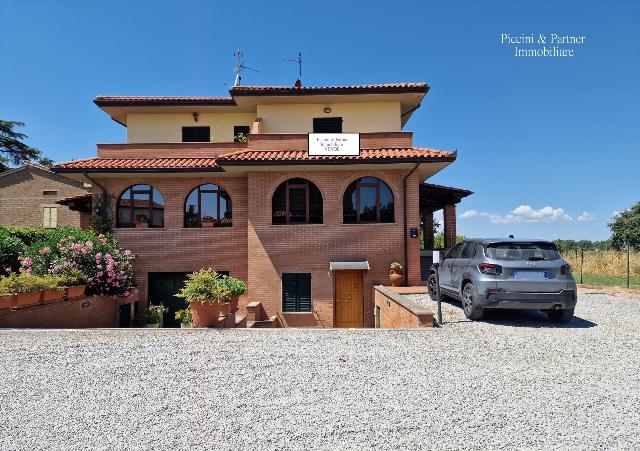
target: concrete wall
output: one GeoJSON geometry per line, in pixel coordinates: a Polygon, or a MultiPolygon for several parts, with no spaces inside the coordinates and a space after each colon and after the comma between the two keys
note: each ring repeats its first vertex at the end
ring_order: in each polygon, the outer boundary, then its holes
{"type": "Polygon", "coordinates": [[[399,102],[372,102],[368,103],[347,103],[325,104],[257,105],[257,116],[263,120],[261,133],[308,133],[313,131],[313,117],[343,117],[343,132],[363,133],[370,132],[396,132],[401,131],[401,108],[399,102]],[[330,107],[332,111],[324,114],[324,107],[330,107]]]}
{"type": "Polygon", "coordinates": [[[193,114],[127,114],[127,139],[129,143],[141,143],[182,142],[182,126],[211,126],[211,137],[213,142],[233,142],[233,134],[234,126],[250,126],[256,117],[256,113],[201,113],[198,117],[198,122],[194,121],[193,114]]]}
{"type": "Polygon", "coordinates": [[[21,170],[10,173],[0,177],[0,224],[4,225],[28,227],[43,227],[44,207],[56,207],[58,212],[57,217],[58,226],[74,226],[79,227],[88,225],[90,217],[70,210],[65,206],[57,204],[56,201],[63,198],[86,194],[87,190],[83,187],[83,183],[69,179],[53,173],[28,166],[21,170]],[[43,194],[43,190],[57,190],[57,194],[43,194]]]}

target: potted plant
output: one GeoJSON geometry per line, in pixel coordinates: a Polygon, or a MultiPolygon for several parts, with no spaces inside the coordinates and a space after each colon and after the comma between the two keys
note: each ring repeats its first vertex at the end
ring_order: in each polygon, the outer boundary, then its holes
{"type": "Polygon", "coordinates": [[[18,275],[16,274],[12,274],[8,277],[9,281],[7,282],[16,296],[14,304],[14,307],[21,307],[39,304],[42,296],[42,291],[46,288],[47,282],[43,277],[35,276],[25,272],[18,275]]]}
{"type": "Polygon", "coordinates": [[[80,271],[76,269],[72,269],[66,271],[60,275],[60,286],[66,287],[66,297],[69,299],[79,297],[84,295],[89,279],[89,278],[80,271]]]}
{"type": "Polygon", "coordinates": [[[42,293],[41,301],[43,304],[56,302],[64,299],[65,295],[65,290],[63,278],[58,276],[47,275],[42,277],[45,281],[45,287],[42,293]]]}
{"type": "Polygon", "coordinates": [[[135,217],[134,224],[136,228],[148,228],[149,226],[149,220],[147,216],[143,214],[139,214],[135,217]]]}
{"type": "Polygon", "coordinates": [[[231,297],[231,293],[223,282],[221,277],[212,268],[208,268],[189,274],[184,286],[176,296],[184,299],[189,303],[191,310],[193,327],[214,327],[218,321],[222,304],[229,301],[231,297]]]}
{"type": "Polygon", "coordinates": [[[169,309],[161,305],[149,305],[145,311],[145,317],[146,323],[145,328],[160,328],[163,321],[163,316],[169,309]]]}
{"type": "Polygon", "coordinates": [[[186,308],[181,310],[176,311],[175,315],[175,319],[180,322],[181,326],[181,328],[192,328],[192,318],[191,311],[189,307],[186,308]]]}
{"type": "Polygon", "coordinates": [[[393,262],[390,266],[390,271],[389,276],[390,282],[393,287],[398,287],[402,285],[403,276],[402,271],[403,268],[401,264],[397,262],[393,262]]]}
{"type": "Polygon", "coordinates": [[[11,280],[7,277],[0,277],[0,310],[12,308],[14,306],[16,299],[15,288],[11,280]]]}
{"type": "Polygon", "coordinates": [[[215,219],[211,216],[203,216],[201,220],[202,227],[214,227],[215,223],[215,219]]]}
{"type": "Polygon", "coordinates": [[[230,302],[231,306],[230,310],[233,311],[237,310],[238,306],[239,296],[247,292],[247,287],[245,283],[241,280],[232,277],[226,276],[222,276],[223,281],[229,290],[232,296],[230,302]]]}

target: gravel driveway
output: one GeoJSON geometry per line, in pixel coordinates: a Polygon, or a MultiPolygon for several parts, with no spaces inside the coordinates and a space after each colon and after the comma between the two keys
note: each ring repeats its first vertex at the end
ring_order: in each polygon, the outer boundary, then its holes
{"type": "Polygon", "coordinates": [[[569,325],[552,325],[539,313],[498,312],[482,323],[466,322],[457,306],[445,307],[445,328],[429,330],[173,330],[0,331],[0,449],[168,449],[203,448],[217,449],[306,448],[338,449],[459,448],[640,448],[640,299],[598,294],[581,294],[576,317],[569,325]]]}

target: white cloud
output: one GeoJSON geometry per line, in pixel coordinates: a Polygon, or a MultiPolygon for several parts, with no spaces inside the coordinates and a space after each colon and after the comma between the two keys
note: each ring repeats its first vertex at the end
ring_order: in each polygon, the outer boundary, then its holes
{"type": "Polygon", "coordinates": [[[471,218],[475,217],[479,215],[479,212],[476,210],[472,209],[464,212],[460,215],[459,216],[460,219],[464,219],[471,218]]]}
{"type": "MultiPolygon", "coordinates": [[[[491,223],[497,224],[532,223],[538,223],[543,222],[547,223],[564,222],[570,222],[574,219],[561,208],[554,208],[550,206],[546,206],[540,209],[536,210],[529,205],[524,204],[515,208],[509,213],[505,214],[481,212],[473,209],[466,211],[459,216],[460,219],[467,219],[477,217],[488,217],[491,223]]],[[[593,215],[584,211],[581,221],[588,221],[593,220],[593,215]]]]}
{"type": "Polygon", "coordinates": [[[585,211],[576,219],[580,222],[590,222],[594,220],[595,219],[595,215],[591,213],[585,211]]]}

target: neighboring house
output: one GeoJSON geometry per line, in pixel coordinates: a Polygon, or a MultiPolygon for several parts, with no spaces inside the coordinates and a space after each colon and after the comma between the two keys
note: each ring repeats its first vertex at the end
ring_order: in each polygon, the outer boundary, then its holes
{"type": "Polygon", "coordinates": [[[90,226],[91,215],[90,196],[87,185],[81,181],[71,179],[55,173],[48,168],[39,164],[29,162],[23,166],[0,173],[0,225],[43,228],[54,228],[64,226],[72,226],[86,228],[90,226]],[[63,205],[59,202],[65,199],[82,197],[84,201],[83,205],[73,206],[63,205]]]}
{"type": "Polygon", "coordinates": [[[98,157],[58,164],[53,171],[93,184],[93,196],[106,192],[113,197],[114,237],[136,254],[136,277],[144,297],[175,309],[180,306],[174,295],[188,273],[207,266],[247,281],[250,292],[239,300],[241,307],[254,300],[260,301],[269,315],[280,314],[298,324],[320,324],[330,327],[372,327],[374,323],[373,285],[389,283],[389,265],[396,260],[404,266],[408,285],[421,285],[420,223],[427,224],[425,242],[432,242],[432,212],[444,208],[445,245],[450,248],[455,242],[455,204],[471,192],[423,183],[455,160],[457,153],[414,146],[411,132],[401,130],[429,91],[424,82],[359,86],[307,87],[233,86],[228,97],[97,97],[94,103],[127,129],[127,144],[98,144],[98,157]],[[356,155],[313,156],[308,151],[309,133],[357,133],[356,155]]]}

